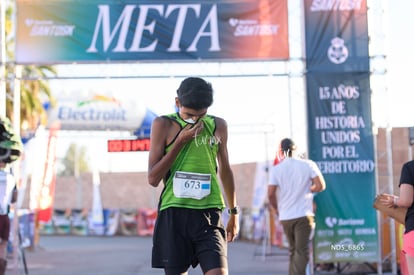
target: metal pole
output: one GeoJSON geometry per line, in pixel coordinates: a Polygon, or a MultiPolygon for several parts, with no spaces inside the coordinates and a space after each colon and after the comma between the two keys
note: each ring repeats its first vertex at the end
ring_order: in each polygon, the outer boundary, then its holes
{"type": "Polygon", "coordinates": [[[80,175],[80,167],[79,163],[80,155],[80,150],[77,145],[75,145],[74,160],[74,175],[76,180],[77,186],[77,192],[76,197],[77,199],[76,204],[78,209],[82,209],[83,207],[83,198],[82,181],[80,175]]]}
{"type": "MultiPolygon", "coordinates": [[[[269,216],[273,214],[269,211],[269,208],[267,204],[267,203],[265,203],[263,212],[264,214],[265,222],[263,235],[262,250],[262,260],[265,261],[269,248],[269,253],[271,249],[271,232],[270,227],[273,226],[270,222],[274,220],[269,216]]],[[[266,184],[270,183],[269,182],[269,174],[270,164],[268,150],[268,133],[266,129],[264,133],[265,147],[265,163],[266,171],[265,175],[266,179],[266,184]]]]}
{"type": "MultiPolygon", "coordinates": [[[[20,136],[20,119],[21,121],[20,112],[20,96],[21,92],[20,85],[20,79],[22,72],[22,66],[15,66],[15,76],[14,81],[12,86],[13,88],[13,127],[16,135],[20,136]]],[[[22,193],[18,193],[18,199],[14,206],[14,217],[12,222],[13,236],[13,268],[16,273],[18,269],[18,258],[19,240],[18,236],[19,232],[19,209],[21,205],[24,194],[22,193]]],[[[17,182],[20,182],[20,159],[13,163],[13,173],[15,178],[17,182]]],[[[18,189],[20,192],[20,185],[18,185],[18,189]]]]}
{"type": "MultiPolygon", "coordinates": [[[[383,226],[381,222],[381,213],[378,211],[376,211],[377,221],[377,238],[378,244],[379,250],[378,248],[377,265],[377,274],[381,275],[383,274],[382,261],[382,253],[383,249],[382,244],[382,238],[383,226]]],[[[379,151],[378,150],[378,146],[377,142],[378,136],[378,129],[376,126],[373,131],[374,135],[374,144],[375,152],[379,151]]],[[[378,175],[378,169],[376,169],[375,175],[376,181],[375,179],[376,185],[376,193],[378,194],[383,191],[381,191],[379,186],[378,175]]],[[[375,158],[375,163],[377,167],[378,165],[378,153],[374,154],[375,158]]]]}
{"type": "Polygon", "coordinates": [[[5,70],[6,52],[6,48],[5,27],[6,5],[5,0],[0,0],[0,116],[5,117],[6,117],[6,89],[5,70]]]}
{"type": "MultiPolygon", "coordinates": [[[[394,194],[393,174],[392,157],[392,140],[391,135],[392,127],[388,126],[386,130],[386,136],[387,154],[388,186],[390,194],[394,194]]],[[[391,218],[389,218],[390,224],[391,246],[391,256],[392,270],[392,274],[397,274],[397,268],[396,245],[396,231],[395,220],[391,218]]]]}
{"type": "Polygon", "coordinates": [[[20,127],[21,119],[20,115],[21,103],[21,90],[20,79],[22,75],[22,66],[20,65],[16,65],[15,68],[15,76],[14,78],[12,88],[13,86],[13,124],[15,133],[20,136],[20,127]]]}
{"type": "MultiPolygon", "coordinates": [[[[386,116],[387,122],[386,137],[387,153],[388,187],[390,194],[394,194],[394,177],[393,173],[392,148],[392,137],[391,135],[392,131],[392,127],[389,121],[389,109],[386,110],[387,118],[386,116]]],[[[396,229],[395,220],[389,217],[390,223],[391,249],[391,256],[392,274],[395,275],[397,274],[397,266],[396,243],[396,229]]],[[[389,29],[388,22],[389,24],[388,4],[388,0],[382,0],[380,3],[382,9],[383,15],[382,13],[383,21],[382,19],[385,38],[384,43],[385,44],[384,48],[385,56],[388,56],[389,50],[388,46],[389,40],[389,29]]],[[[387,83],[388,77],[387,73],[385,73],[386,88],[385,99],[388,103],[389,92],[387,83]]],[[[388,106],[388,104],[385,105],[388,106]]]]}

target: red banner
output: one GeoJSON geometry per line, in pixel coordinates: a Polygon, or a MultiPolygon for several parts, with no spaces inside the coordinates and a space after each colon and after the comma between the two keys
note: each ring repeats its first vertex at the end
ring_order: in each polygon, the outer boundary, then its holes
{"type": "Polygon", "coordinates": [[[56,179],[55,167],[56,163],[56,153],[57,133],[60,128],[60,124],[55,124],[50,127],[49,133],[49,137],[48,141],[46,159],[44,169],[42,184],[39,194],[38,198],[38,202],[37,206],[39,211],[38,216],[39,221],[49,221],[52,216],[52,211],[54,199],[54,195],[56,179]]]}

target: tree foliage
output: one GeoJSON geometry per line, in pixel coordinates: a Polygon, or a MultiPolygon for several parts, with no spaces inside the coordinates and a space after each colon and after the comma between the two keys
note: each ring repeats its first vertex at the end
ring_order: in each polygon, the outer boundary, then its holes
{"type": "Polygon", "coordinates": [[[62,166],[58,172],[58,176],[77,176],[82,173],[90,171],[88,164],[87,151],[86,147],[82,146],[78,146],[72,142],[68,148],[65,156],[62,160],[62,166]]]}
{"type": "Polygon", "coordinates": [[[5,47],[6,53],[6,65],[5,69],[6,89],[6,116],[12,121],[14,117],[13,110],[13,104],[14,84],[19,83],[20,87],[20,123],[22,135],[35,131],[39,125],[47,125],[47,111],[45,108],[45,103],[52,107],[56,105],[56,101],[52,94],[49,85],[46,79],[48,77],[57,75],[55,68],[51,66],[33,65],[27,65],[22,67],[22,78],[20,82],[16,82],[16,69],[14,49],[15,42],[14,31],[16,23],[14,20],[15,6],[9,3],[6,10],[6,22],[5,26],[6,38],[6,43],[5,47]]]}

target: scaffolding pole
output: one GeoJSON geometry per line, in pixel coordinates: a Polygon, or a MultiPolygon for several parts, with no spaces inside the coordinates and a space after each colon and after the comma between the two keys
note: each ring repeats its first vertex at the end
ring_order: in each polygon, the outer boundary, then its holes
{"type": "Polygon", "coordinates": [[[6,9],[6,5],[5,0],[0,0],[0,116],[2,117],[6,117],[6,87],[5,70],[6,52],[5,23],[6,9]]]}

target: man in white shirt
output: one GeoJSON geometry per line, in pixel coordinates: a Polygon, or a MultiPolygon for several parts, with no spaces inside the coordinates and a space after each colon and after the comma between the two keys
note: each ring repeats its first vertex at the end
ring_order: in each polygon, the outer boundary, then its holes
{"type": "Polygon", "coordinates": [[[289,275],[302,275],[306,274],[306,267],[309,261],[309,248],[308,244],[314,224],[313,193],[320,192],[324,190],[326,186],[324,178],[315,162],[311,160],[295,157],[296,145],[290,138],[286,138],[281,141],[280,148],[284,156],[283,161],[271,168],[268,189],[268,197],[270,205],[274,208],[283,226],[284,232],[288,240],[290,256],[289,271],[289,275]]]}

